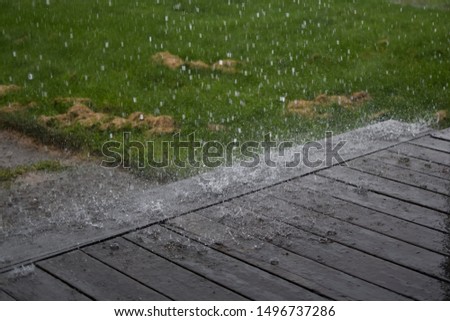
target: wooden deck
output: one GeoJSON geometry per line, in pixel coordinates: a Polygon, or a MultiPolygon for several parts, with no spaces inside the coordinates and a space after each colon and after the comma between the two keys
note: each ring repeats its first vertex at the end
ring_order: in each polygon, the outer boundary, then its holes
{"type": "Polygon", "coordinates": [[[346,165],[327,168],[231,198],[220,203],[188,211],[132,231],[119,234],[33,261],[33,267],[7,271],[0,275],[0,300],[446,300],[450,299],[450,129],[429,134],[352,159],[346,165]]]}

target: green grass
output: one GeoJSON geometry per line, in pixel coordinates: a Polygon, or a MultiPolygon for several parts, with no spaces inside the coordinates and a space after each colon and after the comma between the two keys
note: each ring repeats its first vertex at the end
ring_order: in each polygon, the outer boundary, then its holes
{"type": "MultiPolygon", "coordinates": [[[[293,139],[298,142],[323,137],[325,129],[340,132],[368,124],[372,114],[385,110],[385,117],[406,121],[429,120],[437,110],[450,110],[450,24],[449,0],[426,1],[431,7],[403,6],[386,1],[319,0],[264,0],[258,1],[162,0],[144,1],[108,0],[88,1],[82,0],[58,1],[32,0],[12,1],[0,0],[0,84],[12,83],[22,86],[23,90],[0,98],[0,106],[16,101],[23,103],[38,102],[38,107],[27,112],[0,115],[3,126],[16,128],[54,144],[98,153],[103,142],[109,139],[111,133],[97,129],[69,128],[42,128],[35,120],[40,115],[54,115],[65,111],[64,107],[52,103],[55,97],[79,96],[92,98],[94,110],[120,116],[139,110],[147,113],[171,115],[176,121],[183,135],[195,131],[199,139],[227,142],[234,140],[261,140],[264,133],[271,132],[279,139],[293,139]],[[330,119],[308,119],[287,114],[280,97],[291,99],[310,99],[322,93],[347,94],[366,89],[374,99],[360,110],[345,110],[336,106],[329,111],[330,119]],[[236,75],[202,71],[172,71],[152,63],[150,58],[155,52],[167,50],[184,58],[211,63],[230,55],[244,64],[236,75]],[[207,130],[208,123],[224,124],[228,128],[226,132],[216,133],[207,130]]],[[[137,139],[150,139],[137,129],[132,136],[137,139]]],[[[422,5],[425,1],[402,1],[422,5]]],[[[159,141],[170,136],[151,137],[159,141]]],[[[440,126],[450,126],[448,119],[440,126]]]]}
{"type": "Polygon", "coordinates": [[[65,166],[61,165],[61,163],[57,161],[41,161],[30,165],[23,165],[10,168],[4,168],[0,167],[0,182],[10,182],[20,176],[30,172],[40,171],[53,172],[60,171],[66,168],[65,166]]]}

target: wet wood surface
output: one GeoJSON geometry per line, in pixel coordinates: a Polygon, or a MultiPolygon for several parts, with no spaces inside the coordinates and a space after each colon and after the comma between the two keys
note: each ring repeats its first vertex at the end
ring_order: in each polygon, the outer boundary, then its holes
{"type": "Polygon", "coordinates": [[[219,204],[189,208],[185,213],[140,227],[134,231],[120,234],[34,261],[31,265],[16,268],[0,274],[0,300],[310,300],[450,300],[450,130],[435,132],[353,159],[347,163],[323,169],[307,175],[232,197],[219,204]]]}

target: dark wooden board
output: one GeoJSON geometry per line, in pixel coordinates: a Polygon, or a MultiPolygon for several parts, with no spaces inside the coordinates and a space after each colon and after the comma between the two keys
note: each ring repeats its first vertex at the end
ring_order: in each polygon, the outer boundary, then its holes
{"type": "MultiPolygon", "coordinates": [[[[450,297],[450,284],[425,275],[379,258],[333,241],[326,237],[319,236],[308,231],[300,229],[292,225],[281,222],[273,217],[271,212],[265,209],[248,210],[235,200],[229,203],[200,211],[199,214],[214,220],[229,227],[234,231],[233,236],[239,235],[256,237],[263,241],[271,243],[287,251],[292,252],[366,281],[419,300],[439,300],[450,297]]],[[[297,219],[302,220],[301,216],[297,219]]]]}
{"type": "Polygon", "coordinates": [[[363,191],[368,190],[392,197],[396,198],[445,213],[450,213],[450,196],[441,195],[423,189],[400,183],[374,175],[365,173],[343,166],[336,166],[332,168],[323,170],[316,174],[341,181],[359,188],[363,191]]]}
{"type": "Polygon", "coordinates": [[[425,136],[423,137],[409,141],[409,143],[436,150],[441,151],[446,153],[450,153],[450,141],[440,139],[432,137],[433,136],[425,136]]]}
{"type": "Polygon", "coordinates": [[[365,156],[365,158],[375,159],[384,163],[411,170],[432,177],[436,177],[450,181],[450,167],[438,164],[428,161],[416,158],[401,155],[395,152],[388,150],[383,150],[373,154],[365,156]]]}
{"type": "Polygon", "coordinates": [[[247,234],[245,230],[231,228],[210,219],[207,214],[211,210],[207,210],[205,215],[201,215],[202,211],[168,221],[168,225],[176,227],[180,232],[189,237],[200,241],[217,250],[272,273],[313,291],[335,300],[404,300],[404,297],[387,290],[334,269],[276,246],[265,241],[260,240],[255,236],[247,234]]]}
{"type": "Polygon", "coordinates": [[[433,192],[439,193],[445,195],[450,195],[450,181],[441,178],[433,177],[396,166],[384,163],[375,159],[363,157],[365,158],[360,158],[347,163],[349,167],[371,174],[399,182],[411,185],[433,192]]]}
{"type": "Polygon", "coordinates": [[[17,300],[25,300],[32,301],[36,300],[41,301],[60,301],[89,300],[91,299],[51,275],[36,267],[31,272],[20,272],[16,270],[4,273],[0,275],[0,287],[17,300]]]}
{"type": "Polygon", "coordinates": [[[403,144],[392,147],[387,149],[398,154],[412,157],[424,160],[429,161],[446,166],[450,166],[450,158],[448,153],[441,152],[416,145],[411,144],[407,143],[403,143],[403,144]]]}
{"type": "Polygon", "coordinates": [[[83,251],[129,276],[162,293],[174,300],[192,301],[193,300],[243,300],[243,297],[179,266],[148,251],[122,238],[115,238],[115,239],[91,246],[83,249],[83,251]]]}
{"type": "Polygon", "coordinates": [[[309,175],[301,178],[297,183],[297,180],[292,181],[293,184],[298,184],[308,189],[316,190],[339,199],[381,212],[440,231],[446,233],[450,233],[449,215],[432,210],[387,196],[378,194],[367,190],[363,190],[329,178],[316,175],[309,175]]]}
{"type": "Polygon", "coordinates": [[[376,211],[338,199],[323,193],[316,189],[319,185],[314,185],[308,180],[308,184],[304,184],[302,179],[296,179],[296,180],[267,189],[262,192],[270,197],[270,195],[305,208],[324,214],[360,227],[368,229],[409,243],[427,249],[438,252],[445,255],[450,255],[450,249],[447,245],[447,241],[450,236],[446,233],[438,231],[389,215],[376,211]],[[420,239],[416,235],[421,235],[420,239]]]}
{"type": "Polygon", "coordinates": [[[431,133],[431,136],[437,138],[445,140],[450,141],[450,128],[449,128],[431,133]]]}
{"type": "Polygon", "coordinates": [[[126,236],[130,241],[139,243],[143,247],[219,284],[241,294],[249,299],[258,300],[323,300],[324,298],[296,285],[248,264],[210,248],[205,246],[200,243],[180,235],[161,226],[153,226],[147,229],[136,232],[126,236]]]}
{"type": "Polygon", "coordinates": [[[0,301],[15,301],[15,299],[7,294],[1,290],[0,291],[0,301]]]}
{"type": "Polygon", "coordinates": [[[166,300],[168,298],[128,277],[114,270],[80,251],[73,251],[38,263],[38,266],[57,276],[66,282],[97,300],[166,300]]]}
{"type": "Polygon", "coordinates": [[[273,219],[276,219],[328,239],[359,250],[369,254],[389,261],[427,274],[439,278],[443,280],[450,281],[449,275],[443,267],[447,263],[448,257],[436,253],[384,235],[354,225],[316,212],[311,211],[296,205],[266,194],[258,194],[260,197],[244,198],[236,199],[237,202],[256,212],[264,212],[273,219]]]}

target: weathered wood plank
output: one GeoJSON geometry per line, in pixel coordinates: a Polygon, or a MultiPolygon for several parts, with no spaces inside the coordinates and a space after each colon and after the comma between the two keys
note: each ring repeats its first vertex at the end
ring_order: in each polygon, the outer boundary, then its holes
{"type": "Polygon", "coordinates": [[[79,251],[74,251],[38,263],[38,266],[48,271],[57,276],[66,282],[97,300],[168,300],[166,297],[122,274],[102,263],[79,251]]]}
{"type": "Polygon", "coordinates": [[[445,140],[450,141],[450,128],[446,128],[446,129],[438,131],[431,133],[431,136],[437,138],[445,140]]]}
{"type": "Polygon", "coordinates": [[[174,300],[182,300],[186,301],[199,300],[243,300],[243,297],[200,276],[195,274],[132,243],[122,238],[118,238],[91,246],[83,249],[83,251],[129,276],[162,293],[174,300]]]}
{"type": "Polygon", "coordinates": [[[401,155],[397,153],[387,150],[383,150],[367,156],[363,158],[368,158],[375,159],[384,163],[411,170],[428,176],[442,178],[440,179],[450,180],[450,167],[434,163],[433,162],[411,157],[401,155]]]}
{"type": "Polygon", "coordinates": [[[410,268],[450,282],[449,276],[446,270],[442,268],[446,264],[448,257],[430,251],[363,228],[358,227],[352,224],[321,214],[314,212],[293,204],[266,194],[258,194],[251,198],[241,198],[235,200],[240,204],[255,212],[265,212],[273,218],[331,240],[400,265],[410,268]]]}
{"type": "Polygon", "coordinates": [[[431,149],[432,149],[447,153],[450,153],[450,141],[448,141],[440,139],[435,138],[431,136],[425,136],[420,138],[409,141],[410,144],[417,145],[431,149]]]}
{"type": "Polygon", "coordinates": [[[450,213],[450,196],[438,194],[419,188],[400,183],[373,175],[365,173],[343,166],[337,166],[332,168],[323,170],[316,174],[334,179],[350,184],[359,188],[362,192],[366,190],[375,192],[392,197],[398,198],[415,204],[446,213],[450,213]]]}
{"type": "Polygon", "coordinates": [[[15,301],[15,299],[7,294],[8,293],[3,292],[0,288],[0,301],[15,301]]]}
{"type": "Polygon", "coordinates": [[[415,145],[408,143],[404,143],[387,149],[398,154],[433,162],[439,164],[446,166],[450,166],[450,158],[448,154],[443,152],[438,151],[415,145]]]}
{"type": "Polygon", "coordinates": [[[34,266],[31,266],[20,271],[18,270],[14,270],[0,275],[0,287],[17,300],[56,301],[90,300],[89,298],[69,286],[51,275],[34,266]]]}
{"type": "MultiPolygon", "coordinates": [[[[263,193],[314,211],[349,223],[362,228],[366,228],[371,230],[415,245],[433,251],[450,256],[450,249],[447,245],[448,234],[416,224],[379,212],[335,198],[321,192],[317,189],[318,185],[313,185],[310,180],[306,185],[302,179],[299,179],[264,190],[263,193]],[[420,239],[416,235],[421,235],[420,239]]],[[[342,188],[348,188],[347,185],[342,188]]]]}
{"type": "MultiPolygon", "coordinates": [[[[252,211],[244,207],[235,200],[229,203],[200,211],[197,213],[227,226],[233,230],[230,236],[243,235],[243,237],[254,236],[262,241],[269,242],[287,251],[292,252],[361,279],[402,294],[420,300],[441,300],[448,297],[450,290],[450,284],[365,253],[348,246],[333,241],[326,237],[319,236],[308,231],[300,229],[292,225],[281,222],[273,217],[271,212],[266,209],[252,211]]],[[[297,220],[303,220],[300,214],[297,220]]]]}
{"type": "Polygon", "coordinates": [[[277,275],[304,287],[336,300],[404,300],[404,297],[329,267],[286,250],[264,241],[260,240],[240,229],[236,230],[214,221],[207,217],[200,213],[194,213],[168,221],[167,224],[176,228],[185,235],[200,241],[217,250],[249,263],[269,272],[277,275]]]}
{"type": "Polygon", "coordinates": [[[446,195],[450,195],[450,181],[443,179],[426,175],[403,168],[388,164],[382,162],[372,158],[360,158],[347,163],[349,167],[371,174],[399,182],[411,185],[430,191],[446,195]]]}
{"type": "Polygon", "coordinates": [[[126,235],[126,238],[186,268],[238,293],[250,299],[257,300],[323,300],[324,298],[307,290],[241,261],[212,249],[160,226],[153,226],[147,229],[126,235]]]}
{"type": "Polygon", "coordinates": [[[359,189],[338,181],[329,178],[316,175],[309,175],[304,177],[297,183],[293,181],[296,184],[300,184],[304,187],[309,189],[316,190],[339,199],[394,216],[418,224],[446,233],[450,233],[449,215],[432,210],[400,200],[366,190],[359,189]]]}

